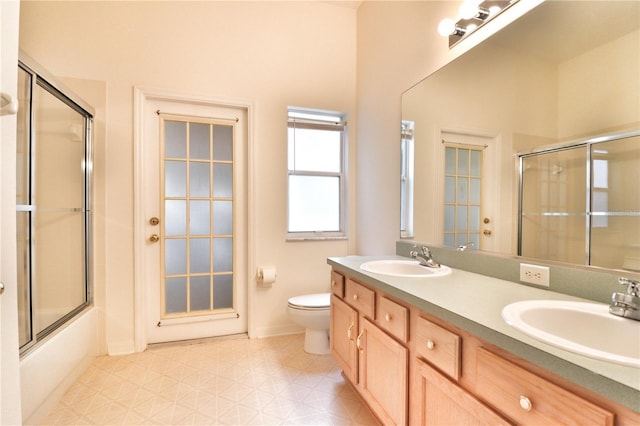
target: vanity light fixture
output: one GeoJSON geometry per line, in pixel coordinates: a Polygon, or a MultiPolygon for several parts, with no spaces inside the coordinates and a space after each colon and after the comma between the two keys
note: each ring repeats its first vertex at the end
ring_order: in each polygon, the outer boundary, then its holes
{"type": "Polygon", "coordinates": [[[439,34],[449,38],[449,47],[451,48],[461,40],[469,35],[513,4],[519,0],[464,0],[460,7],[457,22],[450,18],[446,18],[441,21],[438,27],[439,34]]]}

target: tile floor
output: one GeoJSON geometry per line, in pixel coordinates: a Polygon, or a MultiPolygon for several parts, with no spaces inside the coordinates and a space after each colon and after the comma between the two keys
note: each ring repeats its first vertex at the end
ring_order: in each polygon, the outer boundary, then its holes
{"type": "Polygon", "coordinates": [[[303,350],[303,334],[263,339],[243,339],[217,340],[194,344],[155,347],[144,352],[127,356],[99,357],[67,392],[46,418],[42,424],[61,425],[147,425],[152,424],[179,425],[375,425],[376,421],[355,393],[345,382],[337,365],[332,356],[308,355],[303,350]]]}

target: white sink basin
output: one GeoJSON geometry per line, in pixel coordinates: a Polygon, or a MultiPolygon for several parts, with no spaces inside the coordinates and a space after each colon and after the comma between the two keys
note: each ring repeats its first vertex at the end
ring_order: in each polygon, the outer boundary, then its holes
{"type": "Polygon", "coordinates": [[[557,347],[589,357],[629,366],[640,367],[640,321],[615,316],[608,312],[608,305],[594,303],[548,300],[533,300],[514,303],[503,307],[502,318],[511,326],[534,338],[557,347]]]}
{"type": "Polygon", "coordinates": [[[410,260],[397,260],[382,260],[366,262],[361,265],[361,269],[365,270],[365,271],[384,275],[402,277],[430,277],[447,275],[451,273],[451,269],[448,267],[443,265],[438,268],[433,268],[421,266],[418,261],[410,260]]]}

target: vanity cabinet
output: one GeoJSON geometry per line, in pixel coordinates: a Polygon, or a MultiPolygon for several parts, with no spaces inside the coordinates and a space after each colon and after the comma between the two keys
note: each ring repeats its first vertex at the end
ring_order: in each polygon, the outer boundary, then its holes
{"type": "MultiPolygon", "coordinates": [[[[343,370],[343,374],[358,392],[382,423],[403,425],[408,423],[408,367],[409,351],[407,347],[409,309],[393,301],[380,292],[375,291],[347,277],[344,284],[344,299],[332,291],[331,302],[330,340],[332,353],[343,370]]],[[[336,281],[333,275],[331,281],[336,281]]]]}
{"type": "Polygon", "coordinates": [[[358,351],[356,345],[356,337],[358,333],[358,312],[353,309],[343,301],[333,294],[331,298],[330,327],[330,348],[333,355],[343,371],[344,376],[352,383],[357,383],[358,379],[358,351]]]}
{"type": "Polygon", "coordinates": [[[493,425],[512,424],[525,425],[556,424],[630,426],[640,424],[640,414],[566,380],[481,339],[467,331],[371,286],[366,285],[333,271],[332,282],[343,282],[337,295],[332,286],[331,311],[331,349],[345,376],[383,424],[414,425],[493,425]]]}
{"type": "Polygon", "coordinates": [[[415,359],[412,377],[411,408],[411,425],[508,425],[509,423],[469,393],[445,376],[420,359],[415,359]]]}
{"type": "Polygon", "coordinates": [[[517,424],[526,425],[556,424],[595,425],[613,425],[614,414],[518,366],[483,348],[478,348],[476,356],[477,361],[476,378],[476,394],[517,424]]]}

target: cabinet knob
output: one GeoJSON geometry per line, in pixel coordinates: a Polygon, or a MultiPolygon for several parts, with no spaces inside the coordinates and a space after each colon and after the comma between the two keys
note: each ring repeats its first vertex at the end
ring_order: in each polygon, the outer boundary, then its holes
{"type": "Polygon", "coordinates": [[[392,317],[389,313],[387,313],[384,318],[386,318],[384,319],[388,322],[391,321],[392,317]]]}
{"type": "Polygon", "coordinates": [[[435,347],[435,342],[430,339],[428,339],[426,343],[426,346],[428,350],[433,350],[435,347]]]}
{"type": "Polygon", "coordinates": [[[355,325],[354,322],[352,322],[348,329],[347,334],[348,340],[353,341],[352,336],[352,329],[354,326],[355,325]]]}
{"type": "Polygon", "coordinates": [[[335,287],[336,283],[335,280],[332,280],[331,282],[331,286],[334,287],[335,287]]]}
{"type": "Polygon", "coordinates": [[[525,396],[520,396],[519,403],[521,408],[526,411],[528,412],[531,411],[532,407],[532,404],[529,398],[525,396]]]}
{"type": "Polygon", "coordinates": [[[357,300],[358,299],[358,295],[356,294],[354,294],[353,297],[354,300],[357,300]]]}

